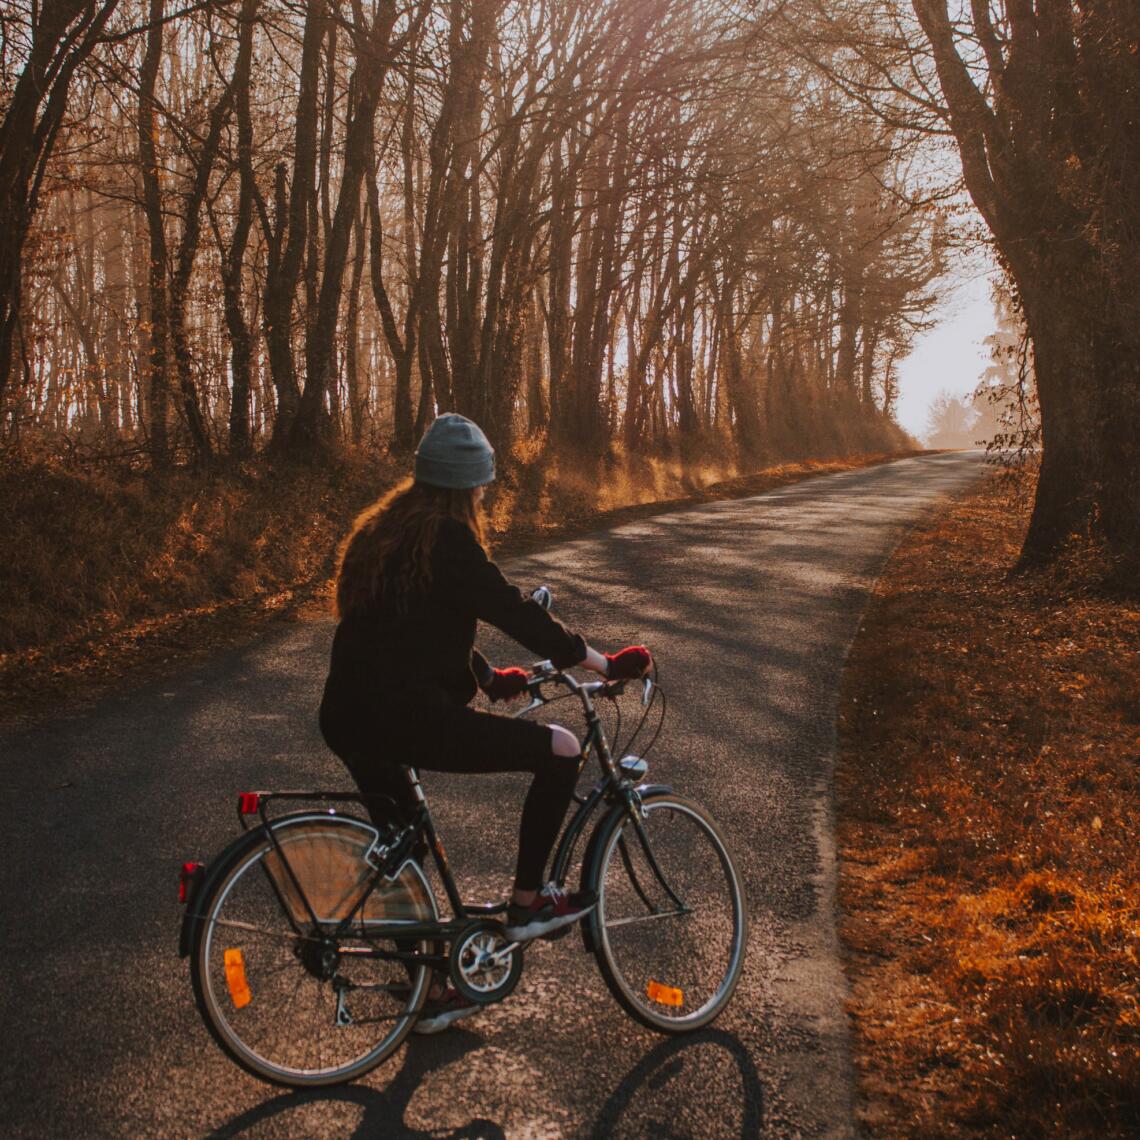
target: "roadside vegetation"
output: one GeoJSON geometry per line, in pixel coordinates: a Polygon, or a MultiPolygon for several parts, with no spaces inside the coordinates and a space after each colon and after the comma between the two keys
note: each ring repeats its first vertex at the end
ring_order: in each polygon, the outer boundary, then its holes
{"type": "MultiPolygon", "coordinates": [[[[152,473],[115,468],[92,471],[54,461],[0,463],[0,560],[4,585],[0,600],[0,704],[21,709],[75,681],[109,676],[246,636],[274,616],[288,616],[310,603],[325,606],[337,546],[358,511],[403,476],[407,465],[388,456],[357,454],[325,470],[254,462],[207,472],[152,473]]],[[[610,456],[593,462],[546,453],[537,442],[519,446],[487,499],[493,542],[502,554],[683,503],[752,494],[786,482],[905,455],[909,440],[894,427],[868,433],[864,449],[828,459],[799,459],[740,474],[732,463],[711,455],[702,460],[610,456]]]]}
{"type": "Polygon", "coordinates": [[[1135,829],[1140,749],[1140,606],[1135,595],[1093,593],[1083,583],[1106,579],[1094,555],[1071,548],[1048,575],[1012,575],[1029,518],[1027,487],[994,477],[905,540],[882,578],[849,658],[842,700],[839,790],[842,928],[854,1021],[862,1123],[872,1136],[1133,1136],[1140,1113],[1140,850],[1135,829]]]}
{"type": "Polygon", "coordinates": [[[489,434],[504,468],[493,507],[499,534],[525,523],[541,533],[606,509],[685,496],[703,485],[776,465],[893,452],[912,446],[894,422],[900,363],[929,321],[960,230],[944,209],[941,180],[917,174],[923,132],[902,134],[838,91],[821,93],[794,45],[781,44],[757,13],[680,1],[359,5],[261,0],[176,5],[164,0],[48,0],[14,5],[0,53],[0,494],[0,681],[58,671],[66,658],[91,669],[160,641],[174,654],[193,641],[184,623],[216,629],[292,607],[329,575],[331,554],[355,512],[407,470],[416,440],[439,411],[467,414],[489,434]]]}

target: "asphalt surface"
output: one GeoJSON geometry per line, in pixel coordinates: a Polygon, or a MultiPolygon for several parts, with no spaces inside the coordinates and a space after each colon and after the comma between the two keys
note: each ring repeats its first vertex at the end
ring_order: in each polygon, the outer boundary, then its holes
{"type": "MultiPolygon", "coordinates": [[[[979,476],[977,453],[922,457],[803,482],[753,498],[698,506],[559,545],[506,567],[520,584],[550,583],[560,618],[604,649],[642,641],[654,649],[669,702],[666,726],[650,758],[650,775],[703,802],[723,826],[746,882],[752,924],[745,972],[733,1003],[714,1027],[687,1038],[664,1039],[630,1021],[613,1001],[577,937],[531,948],[517,993],[438,1037],[414,1039],[371,1076],[341,1090],[296,1094],[258,1083],[224,1058],[198,1019],[184,962],[177,959],[177,870],[182,859],[213,854],[235,833],[234,792],[253,787],[346,786],[337,762],[320,742],[314,719],[333,625],[319,620],[284,629],[169,680],[122,688],[93,707],[0,735],[6,808],[0,864],[4,921],[0,930],[0,1130],[5,1136],[704,1137],[852,1135],[852,1081],[835,926],[831,787],[838,681],[873,579],[899,538],[938,499],[979,476]]],[[[468,898],[500,898],[507,889],[525,777],[426,777],[429,799],[468,898]]],[[[528,653],[490,634],[481,643],[496,662],[529,661],[528,653]]]]}

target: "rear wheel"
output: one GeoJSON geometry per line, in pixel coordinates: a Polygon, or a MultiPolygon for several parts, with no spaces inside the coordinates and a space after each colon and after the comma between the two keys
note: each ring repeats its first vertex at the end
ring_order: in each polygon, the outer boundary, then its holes
{"type": "Polygon", "coordinates": [[[619,1002],[637,1020],[658,1031],[683,1034],[713,1022],[728,1003],[740,977],[747,938],[747,922],[742,888],[728,849],[714,822],[698,804],[672,793],[660,792],[645,795],[636,824],[627,811],[612,816],[601,825],[608,829],[597,843],[590,878],[599,898],[591,919],[591,939],[604,979],[619,1002]]]}
{"type": "Polygon", "coordinates": [[[420,867],[409,860],[391,880],[384,879],[359,907],[375,872],[366,857],[377,834],[374,827],[352,817],[301,814],[273,822],[274,834],[288,864],[288,869],[263,829],[250,834],[250,842],[234,851],[198,908],[202,916],[191,955],[192,980],[199,1010],[217,1041],[238,1064],[262,1079],[299,1088],[351,1081],[379,1064],[399,1046],[412,1026],[426,997],[431,971],[424,965],[368,956],[370,951],[427,951],[426,943],[398,938],[399,924],[436,921],[437,909],[420,867]],[[346,931],[335,934],[343,919],[354,916],[346,931]]]}

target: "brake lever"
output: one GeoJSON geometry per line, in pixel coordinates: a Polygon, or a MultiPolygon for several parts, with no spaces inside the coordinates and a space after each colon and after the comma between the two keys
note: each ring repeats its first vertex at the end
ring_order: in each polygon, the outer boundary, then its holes
{"type": "Polygon", "coordinates": [[[517,711],[511,714],[512,718],[517,718],[529,713],[544,706],[549,701],[536,689],[530,690],[531,699],[530,703],[517,711]]]}
{"type": "Polygon", "coordinates": [[[529,704],[517,711],[511,714],[513,718],[517,718],[544,706],[548,701],[541,691],[541,684],[550,679],[542,667],[550,667],[548,662],[541,662],[533,667],[537,672],[528,680],[527,691],[531,698],[529,704]]]}
{"type": "Polygon", "coordinates": [[[650,703],[651,698],[654,687],[653,679],[647,676],[643,678],[643,688],[641,700],[642,707],[647,707],[650,703]]]}

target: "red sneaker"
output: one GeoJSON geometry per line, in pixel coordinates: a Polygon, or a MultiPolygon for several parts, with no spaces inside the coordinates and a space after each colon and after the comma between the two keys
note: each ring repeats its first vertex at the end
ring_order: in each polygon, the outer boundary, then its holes
{"type": "Polygon", "coordinates": [[[591,911],[596,906],[596,899],[590,892],[569,893],[549,882],[527,906],[511,903],[507,912],[506,936],[513,941],[527,941],[548,935],[552,932],[578,921],[591,911]]]}

